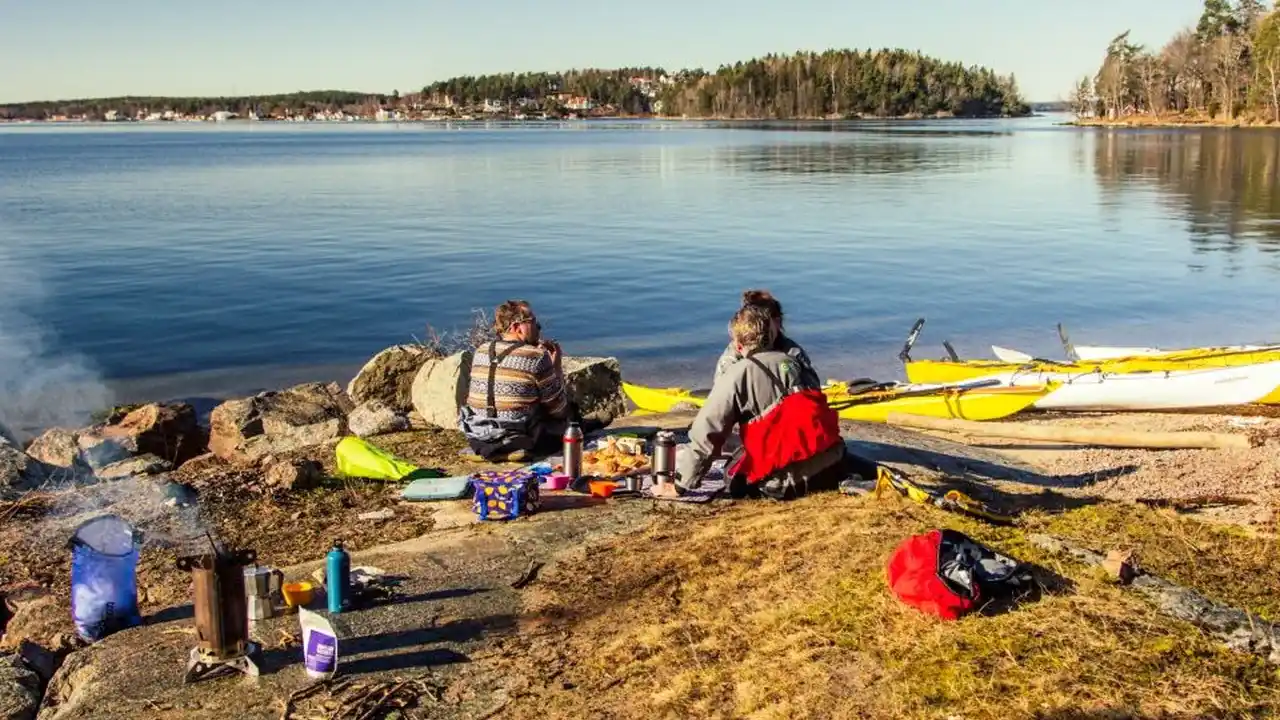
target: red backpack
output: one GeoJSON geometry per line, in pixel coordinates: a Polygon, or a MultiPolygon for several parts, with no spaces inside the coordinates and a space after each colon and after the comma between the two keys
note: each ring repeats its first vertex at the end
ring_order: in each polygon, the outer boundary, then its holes
{"type": "Polygon", "coordinates": [[[1029,571],[1022,563],[998,553],[957,531],[946,529],[936,530],[910,537],[898,546],[889,559],[887,566],[888,584],[895,595],[903,602],[922,611],[949,620],[957,619],[990,599],[1015,592],[1034,583],[1029,571]]]}

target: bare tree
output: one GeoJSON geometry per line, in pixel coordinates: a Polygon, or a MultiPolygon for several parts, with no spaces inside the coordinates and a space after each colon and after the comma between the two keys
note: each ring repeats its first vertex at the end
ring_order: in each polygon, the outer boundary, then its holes
{"type": "Polygon", "coordinates": [[[1069,99],[1070,107],[1077,118],[1093,115],[1096,100],[1091,79],[1087,76],[1082,78],[1073,90],[1069,99]]]}
{"type": "Polygon", "coordinates": [[[1143,53],[1135,58],[1133,62],[1134,71],[1142,89],[1141,99],[1145,106],[1145,112],[1152,114],[1157,114],[1163,112],[1167,105],[1165,96],[1162,91],[1164,78],[1166,73],[1160,60],[1149,53],[1143,53]]]}
{"type": "Polygon", "coordinates": [[[1273,121],[1280,122],[1280,11],[1270,13],[1259,22],[1254,41],[1255,80],[1271,108],[1273,121]]]}

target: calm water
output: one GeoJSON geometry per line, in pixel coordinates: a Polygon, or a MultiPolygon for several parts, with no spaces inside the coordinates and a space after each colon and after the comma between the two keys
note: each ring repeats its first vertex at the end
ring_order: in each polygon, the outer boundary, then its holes
{"type": "Polygon", "coordinates": [[[45,363],[74,357],[107,378],[134,379],[124,394],[180,394],[240,391],[294,380],[340,378],[383,346],[466,324],[471,311],[514,296],[531,299],[550,333],[572,353],[617,355],[633,380],[706,383],[741,289],[763,285],[783,299],[790,333],[808,348],[823,375],[901,377],[895,354],[915,317],[928,317],[920,351],[936,356],[947,338],[964,354],[987,355],[990,342],[1056,355],[1055,322],[1066,322],[1076,342],[1183,344],[1280,339],[1276,286],[1280,276],[1280,134],[1269,131],[1093,132],[1057,127],[1054,118],[1007,121],[736,127],[682,123],[616,122],[523,127],[297,126],[0,128],[0,293],[11,342],[41,342],[30,354],[45,363]]]}

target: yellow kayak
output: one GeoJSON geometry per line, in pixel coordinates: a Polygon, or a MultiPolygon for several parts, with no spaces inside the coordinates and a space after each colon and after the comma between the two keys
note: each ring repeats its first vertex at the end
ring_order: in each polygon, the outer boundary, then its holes
{"type": "MultiPolygon", "coordinates": [[[[823,389],[831,405],[853,402],[857,403],[838,409],[838,415],[844,419],[884,423],[890,413],[983,421],[1004,418],[1026,409],[1055,388],[1056,384],[1020,387],[940,388],[935,390],[909,385],[863,393],[850,392],[847,383],[829,382],[823,389]]],[[[700,408],[705,401],[705,394],[679,388],[652,388],[623,382],[623,391],[641,412],[652,413],[669,412],[678,405],[686,403],[700,408]]]]}

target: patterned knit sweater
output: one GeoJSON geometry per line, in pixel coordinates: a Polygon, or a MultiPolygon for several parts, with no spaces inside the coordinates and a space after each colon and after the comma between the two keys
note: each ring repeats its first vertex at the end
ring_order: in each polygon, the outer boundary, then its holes
{"type": "Polygon", "coordinates": [[[568,401],[561,374],[557,371],[549,353],[540,347],[523,343],[498,340],[494,345],[484,344],[476,348],[472,362],[467,405],[470,412],[465,411],[461,429],[470,437],[477,437],[491,441],[510,434],[526,434],[531,431],[530,424],[537,416],[561,418],[567,414],[568,401]],[[488,395],[491,346],[497,359],[493,385],[493,401],[496,417],[488,418],[488,395]]]}

